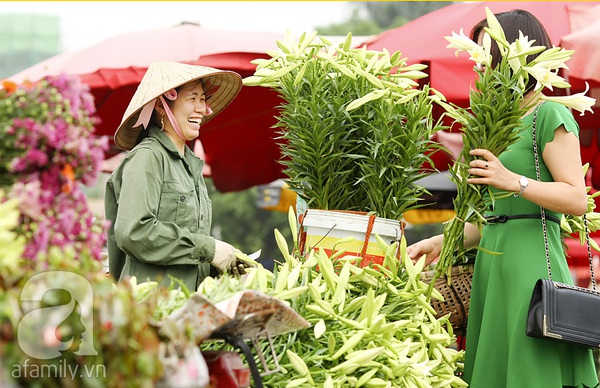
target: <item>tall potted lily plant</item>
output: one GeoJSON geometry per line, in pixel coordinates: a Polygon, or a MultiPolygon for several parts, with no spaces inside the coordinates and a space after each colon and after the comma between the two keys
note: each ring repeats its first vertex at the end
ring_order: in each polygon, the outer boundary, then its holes
{"type": "Polygon", "coordinates": [[[257,65],[255,74],[243,80],[245,85],[274,88],[285,102],[279,107],[277,127],[281,133],[284,171],[289,185],[307,205],[308,209],[336,210],[370,213],[380,218],[394,220],[398,225],[405,211],[423,206],[420,199],[427,190],[417,182],[434,171],[424,169],[422,165],[431,164],[430,155],[441,147],[430,139],[434,133],[445,128],[433,115],[433,105],[444,100],[443,96],[427,86],[419,88],[418,80],[425,77],[425,65],[408,65],[400,52],[376,51],[352,47],[352,35],[348,34],[344,42],[336,45],[315,33],[302,35],[297,41],[288,33],[283,41],[277,41],[279,50],[268,52],[271,58],[252,61],[257,65]]]}

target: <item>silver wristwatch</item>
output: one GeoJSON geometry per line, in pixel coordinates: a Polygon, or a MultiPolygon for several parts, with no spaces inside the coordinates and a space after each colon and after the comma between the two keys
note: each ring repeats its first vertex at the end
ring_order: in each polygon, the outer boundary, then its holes
{"type": "Polygon", "coordinates": [[[529,184],[529,181],[527,177],[523,176],[521,176],[519,180],[520,188],[519,192],[514,194],[515,197],[520,196],[522,196],[525,190],[529,184]]]}

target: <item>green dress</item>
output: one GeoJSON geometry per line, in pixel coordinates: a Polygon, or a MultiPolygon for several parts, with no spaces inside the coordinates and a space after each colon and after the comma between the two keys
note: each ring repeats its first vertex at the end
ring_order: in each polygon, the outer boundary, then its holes
{"type": "MultiPolygon", "coordinates": [[[[534,285],[539,278],[548,278],[541,218],[511,219],[504,223],[487,224],[483,229],[480,244],[485,250],[478,251],[473,280],[467,333],[464,380],[473,388],[537,388],[598,387],[598,379],[591,350],[582,347],[572,346],[526,336],[526,318],[534,285]]],[[[551,175],[541,157],[545,144],[553,140],[555,130],[561,125],[578,136],[579,127],[568,109],[556,103],[545,102],[539,110],[536,127],[541,176],[542,181],[552,181],[551,175]]],[[[531,128],[533,113],[524,118],[524,129],[520,139],[498,158],[508,169],[532,180],[536,179],[531,128]]],[[[572,280],[561,244],[559,223],[547,220],[549,244],[553,280],[572,284],[572,280]]],[[[523,198],[511,196],[496,201],[486,214],[493,215],[509,215],[540,214],[539,206],[523,198]]],[[[547,215],[560,218],[560,214],[546,210],[547,215]]]]}

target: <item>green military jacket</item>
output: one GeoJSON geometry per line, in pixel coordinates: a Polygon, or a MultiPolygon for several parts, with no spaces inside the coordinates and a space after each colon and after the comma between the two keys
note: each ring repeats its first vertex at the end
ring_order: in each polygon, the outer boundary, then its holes
{"type": "Polygon", "coordinates": [[[109,271],[117,281],[134,275],[138,282],[153,280],[167,286],[171,283],[169,276],[180,279],[193,292],[210,271],[210,264],[215,254],[215,240],[210,235],[212,208],[202,173],[203,163],[186,145],[185,156],[180,155],[172,141],[157,126],[150,126],[149,135],[129,152],[107,180],[105,196],[105,213],[110,225],[108,232],[109,271]]]}

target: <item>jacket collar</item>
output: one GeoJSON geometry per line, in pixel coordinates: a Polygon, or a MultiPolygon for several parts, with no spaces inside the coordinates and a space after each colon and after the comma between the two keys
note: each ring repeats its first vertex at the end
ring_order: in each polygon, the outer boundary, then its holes
{"type": "Polygon", "coordinates": [[[202,169],[204,165],[204,161],[194,154],[192,150],[186,144],[184,148],[185,155],[183,156],[180,154],[175,145],[165,132],[161,131],[159,127],[155,125],[150,125],[149,130],[148,137],[151,137],[157,140],[169,153],[174,158],[179,159],[183,159],[184,162],[193,173],[195,177],[202,174],[202,169]]]}
{"type": "MultiPolygon", "coordinates": [[[[149,128],[148,138],[149,137],[156,139],[167,151],[175,156],[181,157],[175,145],[171,140],[166,134],[166,133],[160,130],[158,126],[152,125],[149,128]]],[[[186,152],[187,154],[187,149],[186,152]]]]}

